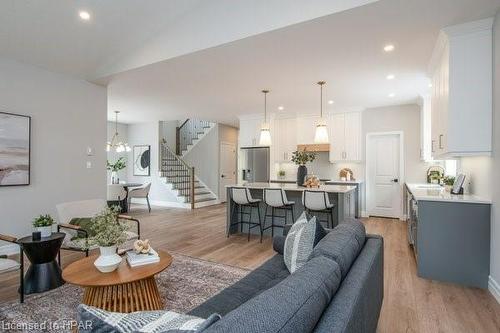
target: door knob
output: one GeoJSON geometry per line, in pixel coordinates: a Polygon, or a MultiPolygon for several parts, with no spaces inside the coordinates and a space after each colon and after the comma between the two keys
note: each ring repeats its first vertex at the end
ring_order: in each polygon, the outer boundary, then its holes
{"type": "Polygon", "coordinates": [[[223,174],[222,173],[221,178],[225,178],[225,175],[223,174]]]}
{"type": "Polygon", "coordinates": [[[395,178],[396,179],[391,180],[392,182],[397,183],[399,182],[399,179],[395,178]]]}

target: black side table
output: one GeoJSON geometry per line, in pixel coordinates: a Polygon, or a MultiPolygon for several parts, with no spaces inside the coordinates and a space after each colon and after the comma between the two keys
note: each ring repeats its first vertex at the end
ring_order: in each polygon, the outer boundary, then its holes
{"type": "Polygon", "coordinates": [[[56,258],[66,233],[53,233],[48,237],[44,237],[39,240],[33,240],[31,236],[18,239],[18,244],[23,247],[24,252],[30,261],[31,264],[24,278],[24,290],[25,294],[39,293],[59,287],[65,283],[61,275],[61,269],[57,263],[56,258]]]}

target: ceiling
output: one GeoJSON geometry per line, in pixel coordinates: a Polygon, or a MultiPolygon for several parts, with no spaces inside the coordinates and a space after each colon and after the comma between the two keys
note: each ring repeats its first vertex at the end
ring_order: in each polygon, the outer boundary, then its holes
{"type": "Polygon", "coordinates": [[[108,111],[121,110],[121,121],[131,123],[152,120],[169,120],[195,117],[237,125],[237,116],[263,111],[263,97],[259,90],[266,88],[271,90],[268,99],[268,109],[277,112],[278,105],[284,106],[283,114],[319,112],[319,89],[315,82],[326,79],[325,101],[331,99],[336,103],[326,106],[328,111],[348,111],[390,105],[415,103],[419,95],[428,93],[427,66],[440,29],[447,26],[493,16],[500,6],[499,0],[422,0],[416,1],[382,0],[371,4],[197,52],[115,75],[108,80],[108,111]],[[388,43],[395,44],[395,51],[387,54],[382,47],[388,43]],[[386,80],[387,74],[394,74],[396,79],[386,80]]]}

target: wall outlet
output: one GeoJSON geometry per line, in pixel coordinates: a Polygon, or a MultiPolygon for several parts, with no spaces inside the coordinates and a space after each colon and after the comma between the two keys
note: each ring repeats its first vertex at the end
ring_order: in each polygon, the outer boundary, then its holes
{"type": "Polygon", "coordinates": [[[87,161],[86,164],[87,169],[91,169],[92,167],[92,162],[91,161],[87,161]]]}

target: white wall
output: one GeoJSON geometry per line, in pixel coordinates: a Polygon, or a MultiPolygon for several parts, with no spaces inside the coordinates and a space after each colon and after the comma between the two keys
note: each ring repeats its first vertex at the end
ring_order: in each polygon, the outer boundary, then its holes
{"type": "Polygon", "coordinates": [[[159,175],[159,122],[147,122],[149,123],[131,124],[128,127],[128,135],[129,145],[132,149],[128,154],[129,165],[127,169],[127,179],[129,182],[146,183],[151,182],[150,199],[153,204],[163,204],[168,205],[168,203],[176,204],[177,200],[174,194],[168,190],[166,185],[159,175]],[[151,145],[151,159],[150,176],[133,176],[133,146],[135,145],[151,145]]]}
{"type": "Polygon", "coordinates": [[[494,102],[493,123],[493,144],[492,167],[493,171],[491,175],[492,179],[492,198],[493,202],[491,224],[491,241],[490,290],[494,289],[493,285],[495,285],[497,294],[497,299],[500,303],[500,171],[500,83],[500,10],[496,16],[494,30],[494,94],[493,98],[494,102]]]}
{"type": "Polygon", "coordinates": [[[488,156],[478,156],[476,157],[465,157],[461,158],[459,166],[459,172],[466,174],[466,179],[463,192],[478,195],[484,198],[492,198],[492,186],[491,177],[493,173],[493,159],[488,156]]]}
{"type": "Polygon", "coordinates": [[[107,100],[105,88],[83,81],[74,79],[13,61],[0,58],[0,111],[32,116],[31,149],[31,186],[0,187],[0,229],[2,233],[23,236],[32,233],[31,221],[37,214],[48,213],[56,217],[55,205],[62,202],[95,198],[105,198],[106,192],[105,148],[106,134],[106,109],[107,100]],[[94,156],[87,156],[87,147],[93,148],[94,156]],[[86,165],[87,161],[92,162],[92,168],[88,169],[86,165]]]}
{"type": "MultiPolygon", "coordinates": [[[[117,153],[113,148],[110,152],[107,152],[107,159],[112,163],[116,162],[120,157],[124,157],[127,167],[124,169],[119,171],[118,174],[120,181],[127,181],[127,170],[129,162],[128,156],[126,152],[121,153],[117,153]]],[[[126,142],[128,143],[128,125],[119,123],[118,122],[119,141],[126,142]]],[[[110,142],[115,132],[115,123],[107,121],[107,141],[110,142]]],[[[111,171],[107,171],[107,180],[110,184],[111,171]]]]}
{"type": "Polygon", "coordinates": [[[173,151],[175,152],[176,148],[176,129],[179,125],[179,121],[161,121],[160,124],[160,138],[165,139],[169,148],[173,151]]]}

